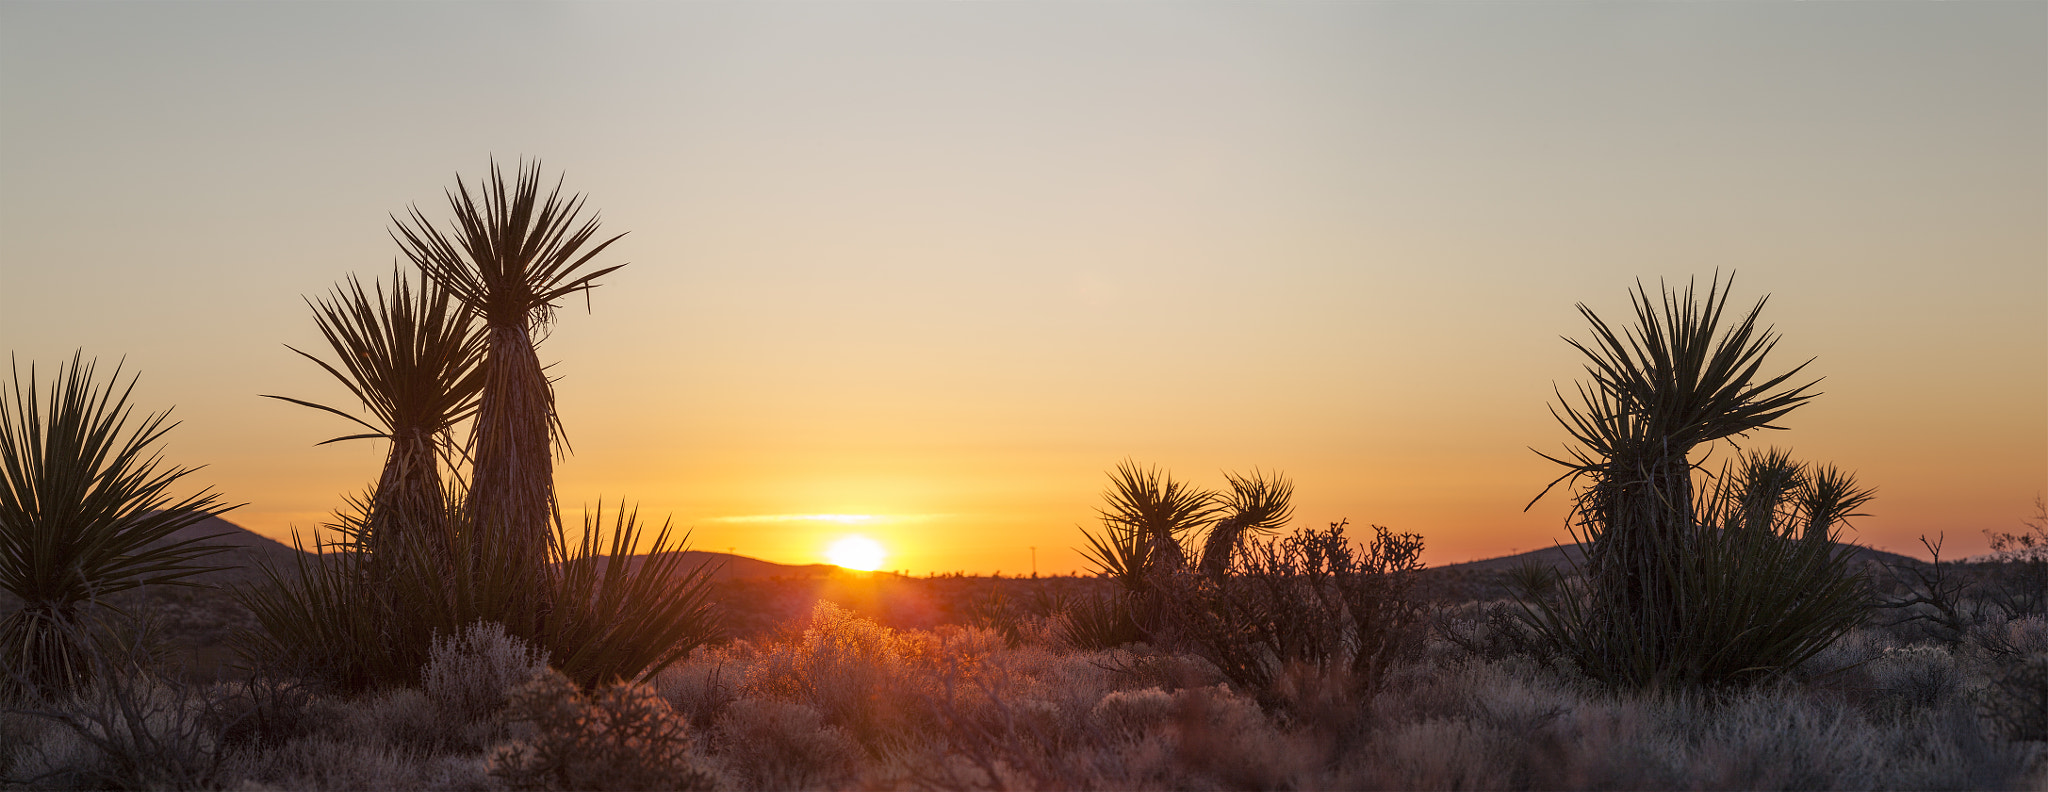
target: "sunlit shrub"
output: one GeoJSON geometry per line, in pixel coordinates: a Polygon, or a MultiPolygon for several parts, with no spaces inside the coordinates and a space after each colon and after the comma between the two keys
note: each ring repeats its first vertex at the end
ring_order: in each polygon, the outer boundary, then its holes
{"type": "Polygon", "coordinates": [[[859,745],[840,728],[826,724],[818,710],[792,702],[769,699],[742,699],[727,707],[716,723],[721,754],[729,774],[744,788],[767,790],[827,789],[843,787],[855,777],[864,755],[859,745]]]}
{"type": "Polygon", "coordinates": [[[502,625],[480,621],[465,627],[459,636],[443,636],[435,639],[429,660],[421,671],[421,686],[427,698],[445,715],[458,721],[474,721],[488,717],[504,707],[512,690],[547,671],[547,654],[504,632],[502,625]]]}
{"type": "Polygon", "coordinates": [[[578,790],[582,789],[707,790],[716,787],[716,776],[701,767],[693,755],[686,722],[675,714],[650,686],[642,684],[616,684],[587,695],[559,672],[549,672],[525,683],[513,695],[507,718],[527,727],[527,736],[492,752],[490,774],[515,789],[578,790]]]}

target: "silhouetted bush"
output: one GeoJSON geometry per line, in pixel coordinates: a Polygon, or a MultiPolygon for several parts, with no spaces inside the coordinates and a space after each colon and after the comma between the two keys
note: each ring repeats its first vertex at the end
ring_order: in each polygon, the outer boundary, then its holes
{"type": "Polygon", "coordinates": [[[1396,660],[1420,647],[1422,619],[1420,609],[1408,597],[1423,545],[1423,538],[1374,525],[1375,536],[1362,546],[1352,544],[1341,521],[1324,530],[1302,529],[1287,537],[1247,541],[1224,576],[1184,574],[1159,578],[1163,623],[1157,632],[1185,645],[1220,669],[1235,685],[1266,697],[1285,668],[1299,664],[1320,672],[1342,672],[1368,687],[1396,660]]]}

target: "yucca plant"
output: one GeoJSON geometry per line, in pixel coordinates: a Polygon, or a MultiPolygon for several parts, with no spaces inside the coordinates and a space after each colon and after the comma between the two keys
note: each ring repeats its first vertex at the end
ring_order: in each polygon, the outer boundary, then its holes
{"type": "Polygon", "coordinates": [[[1186,568],[1186,553],[1181,546],[1182,536],[1210,522],[1221,510],[1214,492],[1181,482],[1157,468],[1142,468],[1127,459],[1110,475],[1112,484],[1104,495],[1106,506],[1098,511],[1105,532],[1100,536],[1083,531],[1091,546],[1081,552],[1133,594],[1147,589],[1149,576],[1186,568]]]}
{"type": "Polygon", "coordinates": [[[336,407],[284,396],[268,396],[342,416],[369,431],[333,438],[320,444],[362,439],[389,440],[390,446],[383,469],[358,522],[344,519],[339,525],[359,540],[374,578],[377,559],[395,556],[401,546],[414,546],[448,570],[455,540],[441,474],[442,459],[452,456],[452,430],[475,412],[481,383],[482,338],[468,315],[443,288],[429,280],[416,285],[394,268],[390,292],[380,283],[368,290],[353,276],[326,299],[308,301],[320,329],[340,365],[292,347],[334,377],[371,413],[374,424],[336,407]]]}
{"type": "MultiPolygon", "coordinates": [[[[372,585],[363,570],[365,555],[349,544],[318,544],[290,570],[269,570],[268,586],[237,592],[264,629],[246,637],[240,649],[250,665],[299,668],[351,689],[414,682],[436,639],[452,636],[476,622],[502,623],[530,593],[532,582],[524,562],[488,536],[474,533],[459,513],[449,519],[459,527],[453,574],[420,552],[403,552],[388,560],[383,579],[372,585]],[[395,606],[388,615],[369,603],[390,602],[395,606]]],[[[587,515],[581,537],[573,540],[557,528],[548,546],[562,549],[545,561],[562,572],[557,604],[538,625],[510,631],[547,652],[557,668],[586,688],[655,674],[717,636],[722,626],[709,599],[710,568],[684,566],[686,549],[664,524],[637,565],[627,562],[645,537],[636,513],[620,510],[605,541],[601,508],[587,515]]],[[[341,523],[363,519],[357,513],[342,515],[341,523]]]]}
{"type": "Polygon", "coordinates": [[[1199,567],[1201,573],[1213,578],[1229,572],[1233,555],[1247,537],[1271,534],[1283,529],[1292,516],[1293,483],[1278,472],[1268,476],[1255,469],[1250,475],[1224,474],[1231,485],[1231,494],[1221,500],[1221,515],[1210,527],[1204,541],[1199,567]]]}
{"type": "Polygon", "coordinates": [[[539,164],[523,165],[510,186],[495,162],[474,195],[458,175],[457,188],[447,196],[456,219],[445,233],[415,207],[405,219],[394,218],[393,239],[426,275],[453,295],[484,325],[485,355],[480,402],[473,434],[473,462],[467,508],[469,520],[529,575],[531,596],[522,599],[533,620],[546,617],[556,577],[547,563],[558,520],[552,472],[554,445],[560,429],[551,384],[536,353],[536,336],[546,329],[560,300],[595,287],[597,279],[623,265],[587,271],[586,266],[620,236],[594,242],[599,224],[596,216],[579,221],[584,198],[562,195],[560,182],[542,196],[539,164]]]}
{"type": "MultiPolygon", "coordinates": [[[[666,521],[651,537],[648,551],[635,566],[631,561],[645,534],[636,511],[619,505],[606,542],[599,539],[604,519],[602,505],[586,514],[582,535],[560,562],[562,587],[541,645],[556,657],[556,667],[585,688],[651,677],[718,635],[722,628],[718,612],[709,600],[712,567],[707,563],[685,567],[687,536],[675,537],[666,521]]],[[[559,536],[556,545],[570,548],[567,536],[559,536]]]]}
{"type": "Polygon", "coordinates": [[[205,543],[211,536],[172,539],[174,533],[230,509],[209,489],[175,500],[169,489],[194,469],[162,466],[157,444],[175,424],[167,424],[168,410],[150,414],[131,425],[133,376],[122,386],[119,365],[104,383],[93,376],[97,364],[77,353],[43,392],[32,363],[25,379],[18,366],[11,364],[9,389],[0,399],[0,553],[0,587],[22,599],[23,606],[0,623],[0,691],[61,694],[76,690],[90,678],[94,648],[89,620],[108,595],[145,585],[189,583],[189,576],[217,568],[201,560],[226,548],[205,543]]]}
{"type": "Polygon", "coordinates": [[[1803,542],[1809,551],[1787,549],[1785,535],[1830,537],[1836,522],[1869,498],[1846,480],[1814,485],[1784,454],[1756,457],[1724,474],[1706,502],[1696,500],[1694,449],[1778,426],[1773,423],[1813,398],[1813,384],[1786,385],[1806,364],[1770,377],[1762,369],[1779,336],[1757,323],[1766,299],[1724,327],[1728,292],[1717,275],[1702,299],[1689,285],[1653,301],[1639,282],[1632,295],[1637,323],[1618,333],[1583,304],[1578,307],[1596,331],[1591,345],[1567,339],[1588,361],[1578,403],[1551,409],[1577,443],[1563,457],[1543,455],[1567,469],[1551,486],[1570,481],[1576,488],[1572,530],[1586,545],[1584,599],[1531,607],[1539,628],[1570,637],[1589,672],[1636,685],[1665,680],[1719,681],[1764,667],[1780,667],[1811,645],[1804,639],[1831,640],[1841,621],[1861,607],[1860,585],[1844,579],[1846,563],[1816,561],[1842,555],[1830,541],[1803,542]],[[1803,614],[1802,621],[1773,627],[1792,634],[1769,651],[1732,648],[1723,639],[1758,626],[1772,611],[1803,614]],[[1793,529],[1783,521],[1789,502],[1801,491],[1811,494],[1804,522],[1793,529]],[[1793,579],[1820,589],[1802,593],[1779,584],[1793,579]],[[1793,605],[1833,597],[1828,607],[1800,610],[1793,605]],[[1731,634],[1712,625],[1738,625],[1731,634]]]}

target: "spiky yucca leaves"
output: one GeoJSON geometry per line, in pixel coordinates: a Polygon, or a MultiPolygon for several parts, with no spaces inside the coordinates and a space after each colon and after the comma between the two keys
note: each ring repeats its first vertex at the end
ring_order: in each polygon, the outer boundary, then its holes
{"type": "MultiPolygon", "coordinates": [[[[523,616],[531,593],[531,571],[506,546],[474,530],[458,531],[453,574],[420,552],[397,552],[377,584],[364,572],[367,556],[349,542],[316,544],[314,555],[298,557],[295,570],[269,570],[268,585],[236,592],[264,629],[246,637],[240,649],[246,661],[260,666],[298,668],[352,689],[415,682],[436,637],[450,636],[479,621],[504,624],[511,633],[547,651],[556,667],[585,687],[641,678],[664,669],[717,635],[721,625],[708,599],[711,569],[685,566],[684,539],[674,539],[666,525],[653,536],[639,564],[611,563],[632,556],[646,535],[634,513],[620,511],[604,541],[601,509],[586,517],[581,538],[572,541],[559,527],[549,546],[565,549],[547,562],[562,571],[558,602],[540,623],[508,624],[508,616],[523,616]]],[[[450,519],[457,526],[469,525],[458,511],[450,519]]],[[[344,526],[360,515],[343,515],[344,526]]]]}
{"type": "Polygon", "coordinates": [[[1873,499],[1875,490],[1857,487],[1853,474],[1842,471],[1831,465],[1822,464],[1809,467],[1798,493],[1800,510],[1808,519],[1801,536],[1807,541],[1814,542],[1832,541],[1829,533],[1836,525],[1844,524],[1849,517],[1866,516],[1856,511],[1873,499]]]}
{"type": "Polygon", "coordinates": [[[552,441],[560,430],[551,385],[537,357],[535,336],[550,322],[557,300],[596,287],[596,280],[622,264],[586,272],[583,268],[619,236],[591,244],[599,227],[596,216],[579,222],[583,197],[561,195],[561,181],[542,197],[538,162],[523,166],[510,187],[494,161],[487,181],[480,183],[474,196],[458,175],[457,189],[448,196],[456,221],[447,234],[434,226],[415,206],[407,219],[397,219],[393,236],[407,256],[486,324],[486,355],[481,400],[474,432],[469,517],[531,574],[533,596],[529,601],[534,619],[544,618],[550,604],[555,572],[546,565],[558,522],[552,472],[552,441]]]}
{"type": "Polygon", "coordinates": [[[1685,617],[1667,641],[1641,641],[1626,622],[1618,625],[1590,578],[1585,586],[1542,592],[1527,584],[1523,604],[1529,623],[1591,676],[1621,686],[1740,683],[1762,679],[1802,663],[1866,620],[1872,604],[1864,576],[1849,569],[1853,546],[1834,541],[1844,518],[1872,496],[1849,476],[1828,468],[1838,487],[1833,495],[1819,494],[1809,483],[1814,471],[1776,450],[1743,454],[1738,462],[1725,466],[1696,508],[1697,537],[1690,555],[1668,559],[1654,570],[1663,587],[1685,606],[1685,617]],[[1810,541],[1815,524],[1822,525],[1822,541],[1810,541]]]}
{"type": "Polygon", "coordinates": [[[372,560],[392,556],[401,545],[415,548],[447,567],[454,545],[454,528],[449,522],[439,458],[448,454],[452,429],[475,412],[481,383],[482,338],[468,315],[443,288],[428,279],[415,286],[394,268],[390,293],[381,282],[368,291],[353,275],[328,298],[309,302],[320,330],[340,363],[340,367],[293,347],[343,384],[373,416],[375,424],[331,406],[283,396],[268,396],[346,417],[371,431],[329,439],[321,444],[358,439],[386,439],[391,443],[384,467],[359,524],[344,521],[344,527],[361,528],[361,548],[372,560]]]}
{"type": "Polygon", "coordinates": [[[1210,521],[1220,510],[1216,493],[1177,481],[1157,468],[1141,468],[1127,459],[1111,474],[1112,487],[1104,493],[1106,507],[1098,510],[1105,529],[1102,537],[1084,532],[1092,548],[1081,551],[1132,592],[1145,591],[1149,574],[1179,570],[1186,566],[1186,554],[1181,545],[1181,536],[1210,521]]]}
{"type": "Polygon", "coordinates": [[[89,679],[92,667],[90,611],[108,595],[147,584],[186,583],[186,577],[217,568],[198,561],[225,548],[204,544],[211,536],[167,541],[177,531],[229,510],[210,489],[175,501],[168,489],[193,469],[163,466],[156,445],[175,424],[167,424],[168,411],[147,415],[129,429],[134,376],[121,386],[119,365],[104,383],[94,377],[95,364],[78,353],[42,392],[32,363],[25,379],[12,364],[10,386],[0,402],[0,587],[21,598],[24,606],[0,623],[0,692],[25,687],[52,695],[75,690],[89,679]]]}
{"type": "Polygon", "coordinates": [[[1212,524],[1204,541],[1199,568],[1202,574],[1214,577],[1226,574],[1230,567],[1232,555],[1247,536],[1273,533],[1283,528],[1292,516],[1293,482],[1277,472],[1269,477],[1255,469],[1249,476],[1225,473],[1233,489],[1222,501],[1222,516],[1212,524]]]}
{"type": "Polygon", "coordinates": [[[540,644],[557,658],[557,667],[585,688],[648,678],[687,656],[690,651],[715,637],[723,627],[709,598],[712,568],[707,563],[685,568],[687,534],[675,538],[666,522],[655,532],[637,566],[628,563],[645,535],[636,511],[619,506],[606,543],[598,539],[604,521],[602,505],[586,514],[582,538],[563,560],[561,596],[540,644]]]}
{"type": "Polygon", "coordinates": [[[1671,587],[1684,578],[1679,563],[1705,552],[1694,503],[1692,450],[1702,445],[1776,427],[1772,423],[1811,399],[1813,383],[1792,387],[1784,384],[1807,364],[1775,376],[1764,376],[1763,365],[1779,336],[1756,324],[1767,298],[1723,327],[1728,293],[1717,275],[1702,299],[1689,283],[1681,293],[1667,289],[1653,302],[1639,282],[1632,294],[1636,324],[1617,332],[1582,303],[1578,308],[1595,330],[1592,344],[1566,340],[1584,355],[1591,382],[1578,383],[1579,402],[1551,409],[1577,443],[1564,457],[1544,456],[1568,469],[1551,486],[1567,481],[1580,484],[1574,507],[1575,528],[1589,545],[1586,572],[1593,605],[1613,626],[1652,646],[1655,656],[1672,656],[1689,619],[1687,592],[1671,587]]]}

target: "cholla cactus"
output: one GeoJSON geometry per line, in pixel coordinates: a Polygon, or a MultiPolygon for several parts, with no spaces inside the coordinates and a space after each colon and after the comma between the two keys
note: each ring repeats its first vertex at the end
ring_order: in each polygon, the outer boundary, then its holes
{"type": "Polygon", "coordinates": [[[560,673],[550,671],[524,684],[513,696],[507,717],[529,727],[530,736],[497,749],[490,758],[490,773],[514,789],[536,790],[561,789],[709,790],[717,787],[717,776],[697,766],[686,724],[648,684],[617,684],[587,695],[560,673]]]}

